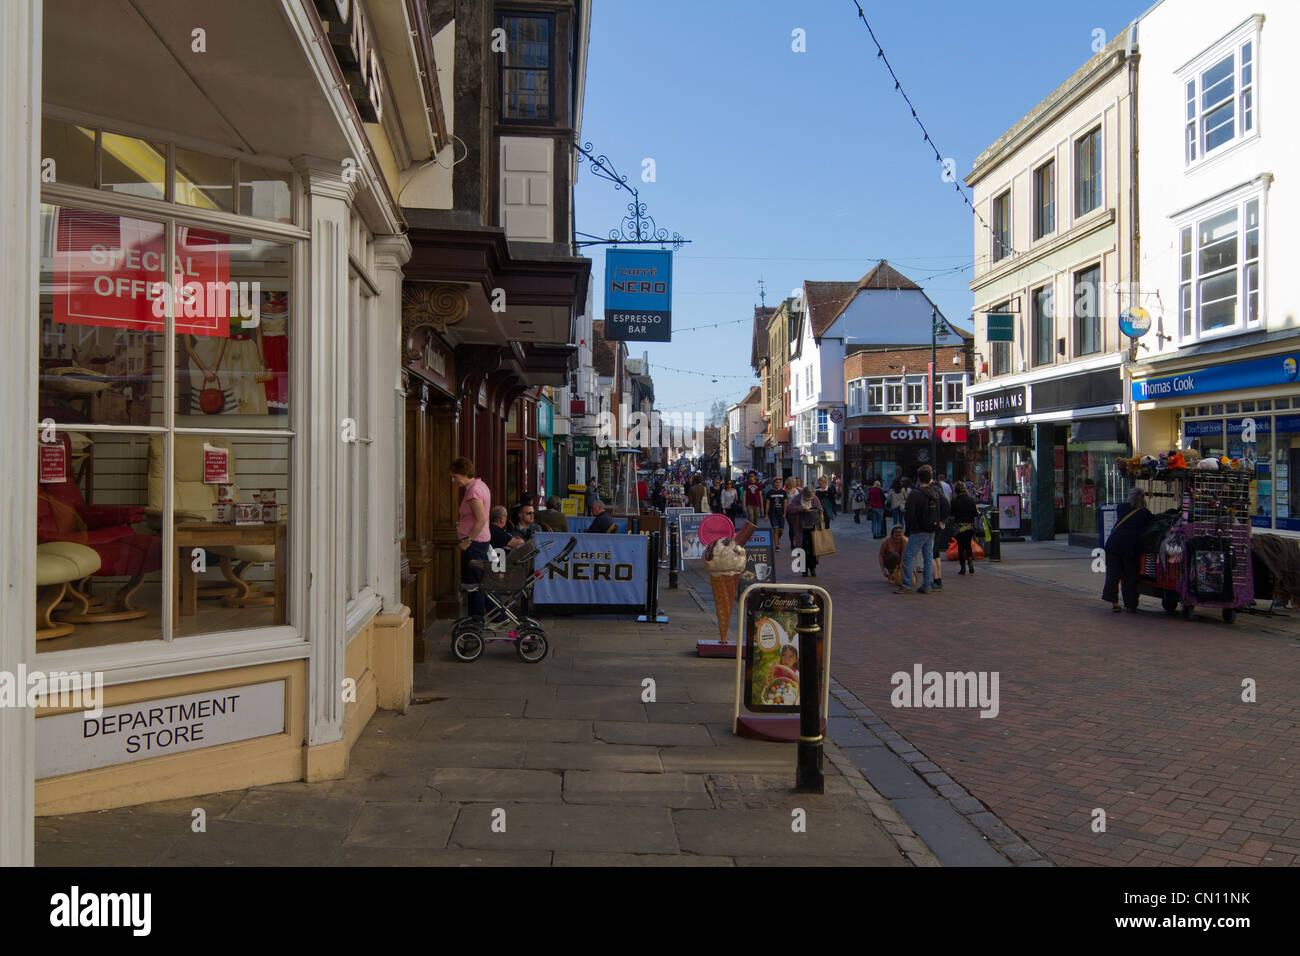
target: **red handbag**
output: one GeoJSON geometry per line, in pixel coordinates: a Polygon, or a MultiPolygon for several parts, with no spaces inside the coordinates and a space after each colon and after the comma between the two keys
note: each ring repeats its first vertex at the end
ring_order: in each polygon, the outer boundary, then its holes
{"type": "Polygon", "coordinates": [[[204,374],[203,381],[204,387],[200,390],[199,401],[200,409],[207,414],[221,414],[225,404],[225,398],[218,376],[213,372],[204,374]],[[215,387],[208,387],[207,383],[210,378],[215,383],[215,387]]]}

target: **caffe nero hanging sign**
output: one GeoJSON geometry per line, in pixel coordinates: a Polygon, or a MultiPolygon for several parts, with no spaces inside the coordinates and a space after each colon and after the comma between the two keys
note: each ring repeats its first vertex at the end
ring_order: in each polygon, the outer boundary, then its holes
{"type": "Polygon", "coordinates": [[[1026,389],[1021,386],[972,396],[973,408],[972,417],[976,419],[990,417],[996,418],[1023,414],[1026,409],[1026,389]]]}

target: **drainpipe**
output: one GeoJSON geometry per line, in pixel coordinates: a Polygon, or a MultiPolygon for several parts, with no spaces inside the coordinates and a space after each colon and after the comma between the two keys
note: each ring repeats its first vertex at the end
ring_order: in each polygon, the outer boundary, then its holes
{"type": "MultiPolygon", "coordinates": [[[[1130,102],[1130,166],[1128,219],[1129,233],[1130,305],[1141,305],[1140,296],[1135,294],[1140,288],[1140,242],[1138,206],[1138,76],[1134,56],[1138,41],[1138,21],[1134,19],[1129,28],[1125,56],[1130,102]]],[[[1121,378],[1123,402],[1129,413],[1131,451],[1136,451],[1137,427],[1137,413],[1131,399],[1131,377],[1129,363],[1136,358],[1137,339],[1129,345],[1129,361],[1123,364],[1121,378]]]]}

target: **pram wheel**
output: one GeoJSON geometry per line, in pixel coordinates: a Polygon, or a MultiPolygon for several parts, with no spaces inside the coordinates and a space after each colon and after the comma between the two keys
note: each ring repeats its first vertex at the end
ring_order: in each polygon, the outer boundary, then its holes
{"type": "Polygon", "coordinates": [[[546,657],[549,649],[549,644],[543,629],[528,627],[519,630],[516,644],[517,654],[521,660],[527,663],[538,663],[546,657]]]}
{"type": "Polygon", "coordinates": [[[1230,624],[1234,622],[1236,615],[1235,609],[1225,608],[1222,611],[1222,616],[1225,623],[1230,624]]]}
{"type": "Polygon", "coordinates": [[[482,654],[485,644],[481,632],[474,628],[466,626],[455,628],[452,637],[452,650],[457,659],[462,662],[473,662],[482,654]]]}
{"type": "Polygon", "coordinates": [[[1194,606],[1184,603],[1181,610],[1183,619],[1189,621],[1194,617],[1194,606]]]}

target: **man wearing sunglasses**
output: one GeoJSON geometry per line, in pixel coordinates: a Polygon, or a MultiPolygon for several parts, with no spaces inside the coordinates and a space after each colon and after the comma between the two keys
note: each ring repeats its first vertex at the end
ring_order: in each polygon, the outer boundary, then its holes
{"type": "Polygon", "coordinates": [[[518,537],[526,541],[530,539],[536,529],[536,513],[534,504],[525,504],[519,507],[517,518],[517,524],[513,533],[518,537]]]}

